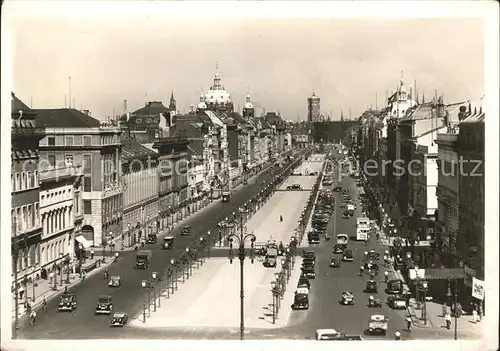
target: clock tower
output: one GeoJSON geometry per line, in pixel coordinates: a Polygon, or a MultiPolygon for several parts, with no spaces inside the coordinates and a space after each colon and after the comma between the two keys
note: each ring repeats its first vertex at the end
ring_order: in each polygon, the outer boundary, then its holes
{"type": "Polygon", "coordinates": [[[307,99],[308,105],[308,122],[319,122],[321,117],[320,114],[320,98],[316,96],[314,92],[313,93],[311,97],[307,99]]]}

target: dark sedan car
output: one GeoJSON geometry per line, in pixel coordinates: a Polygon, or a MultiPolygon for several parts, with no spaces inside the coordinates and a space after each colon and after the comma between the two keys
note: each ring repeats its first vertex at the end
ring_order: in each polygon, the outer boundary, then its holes
{"type": "Polygon", "coordinates": [[[406,301],[407,301],[405,296],[403,295],[392,295],[394,296],[390,296],[387,298],[387,302],[390,307],[394,309],[406,309],[407,306],[406,301]]]}
{"type": "Polygon", "coordinates": [[[343,256],[343,261],[351,262],[355,259],[354,258],[352,250],[345,250],[343,256]]]}
{"type": "Polygon", "coordinates": [[[113,308],[112,303],[112,297],[108,295],[102,295],[100,296],[99,296],[95,312],[95,314],[111,314],[113,308]]]}
{"type": "Polygon", "coordinates": [[[119,313],[114,313],[113,317],[111,321],[111,327],[123,327],[128,321],[128,317],[127,313],[121,312],[119,313]]]}

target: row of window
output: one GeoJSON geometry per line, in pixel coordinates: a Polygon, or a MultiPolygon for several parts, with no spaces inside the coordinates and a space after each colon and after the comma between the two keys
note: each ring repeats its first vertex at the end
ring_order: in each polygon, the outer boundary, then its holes
{"type": "Polygon", "coordinates": [[[11,186],[12,192],[21,191],[37,188],[39,185],[39,178],[38,171],[34,170],[36,171],[30,172],[32,171],[11,173],[11,186]]]}
{"type": "Polygon", "coordinates": [[[39,218],[40,220],[40,214],[39,203],[37,202],[33,204],[29,204],[18,207],[11,209],[11,215],[12,223],[16,232],[16,234],[23,232],[32,228],[40,225],[39,218]]]}
{"type": "MultiPolygon", "coordinates": [[[[76,140],[77,141],[75,144],[75,136],[65,136],[64,139],[64,146],[78,146],[83,144],[83,146],[91,146],[92,144],[92,136],[85,136],[85,135],[81,138],[77,137],[76,140]],[[83,143],[80,143],[80,140],[83,140],[83,143]]],[[[54,136],[48,136],[47,139],[48,146],[56,146],[56,137],[54,136]]]]}
{"type": "Polygon", "coordinates": [[[58,211],[52,211],[48,213],[42,218],[43,234],[51,235],[52,234],[63,230],[72,225],[72,207],[58,211]]]}

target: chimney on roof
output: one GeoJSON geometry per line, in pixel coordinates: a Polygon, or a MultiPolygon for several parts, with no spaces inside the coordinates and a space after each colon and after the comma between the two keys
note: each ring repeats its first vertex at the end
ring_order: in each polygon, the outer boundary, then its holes
{"type": "Polygon", "coordinates": [[[89,110],[87,109],[86,109],[82,111],[83,113],[89,116],[91,116],[91,114],[89,110]]]}
{"type": "Polygon", "coordinates": [[[471,104],[469,101],[468,107],[468,111],[469,115],[472,113],[471,104]]]}
{"type": "Polygon", "coordinates": [[[467,109],[466,106],[460,106],[458,116],[459,122],[463,120],[465,118],[467,113],[466,112],[467,109]]]}

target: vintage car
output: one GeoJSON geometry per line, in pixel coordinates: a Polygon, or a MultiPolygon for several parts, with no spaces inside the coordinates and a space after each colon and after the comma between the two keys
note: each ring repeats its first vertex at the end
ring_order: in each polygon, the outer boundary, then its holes
{"type": "Polygon", "coordinates": [[[333,259],[332,257],[329,265],[329,267],[333,268],[337,268],[341,266],[341,260],[339,258],[335,257],[333,259]]]}
{"type": "Polygon", "coordinates": [[[308,278],[303,275],[302,274],[299,278],[298,284],[297,286],[298,288],[304,285],[307,286],[308,289],[310,289],[310,282],[308,278]]]}
{"type": "Polygon", "coordinates": [[[315,257],[315,252],[310,250],[304,250],[302,255],[303,259],[307,258],[308,257],[315,257]]]}
{"type": "Polygon", "coordinates": [[[114,276],[111,276],[108,284],[109,287],[120,287],[121,285],[121,277],[116,275],[112,275],[114,276]]]}
{"type": "Polygon", "coordinates": [[[77,303],[75,295],[72,293],[67,293],[62,295],[58,306],[58,311],[68,311],[72,312],[73,310],[77,308],[77,303]]]}
{"type": "Polygon", "coordinates": [[[149,244],[153,244],[157,243],[157,234],[155,233],[152,233],[148,234],[146,242],[149,244]]]}
{"type": "Polygon", "coordinates": [[[334,329],[318,329],[315,334],[316,334],[315,340],[320,341],[342,341],[359,340],[363,340],[363,338],[359,335],[348,335],[343,332],[339,331],[337,331],[334,329]]]}
{"type": "Polygon", "coordinates": [[[120,313],[114,313],[111,322],[111,327],[123,327],[128,321],[128,314],[123,312],[118,312],[120,313]]]}
{"type": "Polygon", "coordinates": [[[350,217],[349,213],[348,211],[344,211],[342,217],[342,219],[349,219],[350,217]]]}
{"type": "Polygon", "coordinates": [[[303,259],[301,265],[305,267],[306,266],[313,266],[314,268],[315,264],[315,258],[313,257],[308,257],[303,259]]]}
{"type": "Polygon", "coordinates": [[[289,190],[302,190],[302,188],[300,184],[293,184],[289,186],[288,185],[286,189],[289,190]]]}
{"type": "Polygon", "coordinates": [[[333,253],[336,254],[343,254],[343,253],[347,246],[347,244],[335,244],[334,246],[333,253]]]}
{"type": "Polygon", "coordinates": [[[333,187],[333,191],[336,192],[341,192],[342,191],[342,187],[340,186],[336,186],[334,189],[333,187]]]}
{"type": "Polygon", "coordinates": [[[293,306],[292,304],[292,309],[296,310],[303,309],[309,309],[309,289],[305,287],[301,288],[298,288],[295,292],[293,306]]]}
{"type": "Polygon", "coordinates": [[[345,250],[343,254],[343,261],[352,262],[354,260],[354,256],[353,255],[352,250],[345,250]]]}
{"type": "Polygon", "coordinates": [[[309,279],[315,279],[315,271],[313,266],[306,266],[301,268],[302,272],[302,275],[309,279]]]}
{"type": "Polygon", "coordinates": [[[365,262],[364,265],[363,264],[365,270],[368,271],[371,269],[376,274],[378,274],[379,267],[378,266],[375,262],[374,264],[373,261],[368,261],[370,262],[365,262]]]}
{"type": "Polygon", "coordinates": [[[388,319],[383,315],[372,315],[369,320],[368,327],[368,331],[372,334],[381,333],[379,334],[386,335],[388,327],[388,319]]]}
{"type": "Polygon", "coordinates": [[[173,249],[174,239],[174,237],[172,236],[167,236],[164,238],[164,242],[162,248],[162,249],[166,249],[170,250],[173,249]]]}
{"type": "Polygon", "coordinates": [[[346,305],[354,305],[354,297],[352,293],[351,292],[343,291],[341,295],[341,304],[346,305]]]}
{"type": "Polygon", "coordinates": [[[191,234],[191,227],[189,226],[184,226],[181,231],[181,235],[186,236],[187,236],[191,234]]]}
{"type": "Polygon", "coordinates": [[[99,296],[95,312],[95,314],[107,314],[107,315],[111,314],[113,308],[112,303],[112,297],[108,295],[102,295],[100,296],[99,296]]]}
{"type": "Polygon", "coordinates": [[[372,293],[377,293],[378,291],[378,283],[374,280],[368,280],[366,284],[365,292],[372,293]]]}
{"type": "Polygon", "coordinates": [[[368,251],[368,259],[372,261],[378,261],[380,257],[380,254],[375,250],[372,249],[368,251]]]}
{"type": "Polygon", "coordinates": [[[387,299],[387,303],[391,308],[396,309],[406,309],[407,305],[406,301],[407,301],[406,297],[403,295],[398,294],[398,295],[389,296],[387,299]]]}

